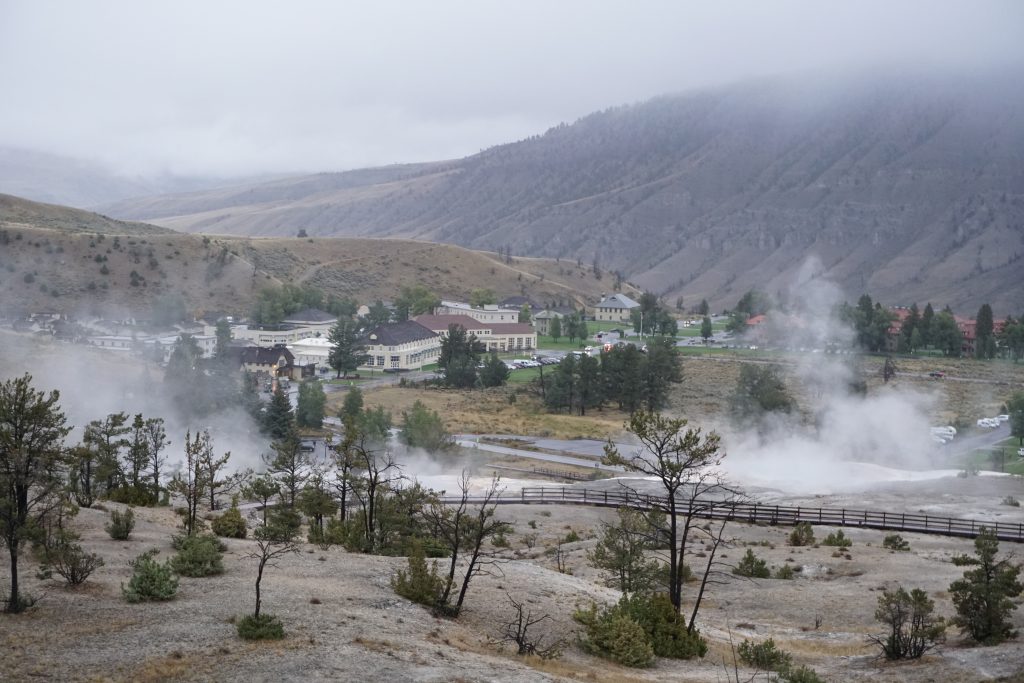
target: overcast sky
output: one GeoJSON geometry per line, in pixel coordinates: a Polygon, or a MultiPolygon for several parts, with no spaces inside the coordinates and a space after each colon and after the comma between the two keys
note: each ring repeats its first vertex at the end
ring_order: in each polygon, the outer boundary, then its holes
{"type": "Polygon", "coordinates": [[[662,94],[760,76],[808,70],[844,70],[893,65],[942,69],[1024,63],[1024,1],[848,1],[659,2],[428,0],[386,1],[102,1],[0,0],[0,144],[95,159],[121,172],[220,175],[335,170],[393,163],[461,157],[492,145],[520,139],[597,110],[662,94]]]}

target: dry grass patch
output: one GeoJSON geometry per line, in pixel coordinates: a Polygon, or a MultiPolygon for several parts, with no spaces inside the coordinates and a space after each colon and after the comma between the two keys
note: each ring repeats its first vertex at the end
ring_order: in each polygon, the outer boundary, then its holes
{"type": "MultiPolygon", "coordinates": [[[[548,414],[537,397],[517,392],[515,403],[509,403],[510,388],[502,388],[491,390],[458,390],[385,387],[365,391],[364,398],[367,407],[382,406],[391,412],[396,423],[400,423],[402,410],[409,410],[415,401],[422,401],[429,409],[437,411],[451,433],[483,433],[516,434],[568,439],[577,438],[607,438],[609,434],[620,434],[627,415],[619,411],[606,409],[602,412],[581,417],[562,414],[548,414]]],[[[329,411],[338,411],[344,398],[343,393],[329,396],[329,411]]]]}

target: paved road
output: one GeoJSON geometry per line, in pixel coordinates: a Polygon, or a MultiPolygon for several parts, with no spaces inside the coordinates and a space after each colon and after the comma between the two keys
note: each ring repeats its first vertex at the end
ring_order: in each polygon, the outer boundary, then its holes
{"type": "Polygon", "coordinates": [[[478,437],[474,435],[458,435],[455,442],[460,446],[490,452],[555,463],[592,468],[612,472],[624,472],[623,467],[603,465],[593,459],[552,454],[520,449],[480,442],[478,437]]]}

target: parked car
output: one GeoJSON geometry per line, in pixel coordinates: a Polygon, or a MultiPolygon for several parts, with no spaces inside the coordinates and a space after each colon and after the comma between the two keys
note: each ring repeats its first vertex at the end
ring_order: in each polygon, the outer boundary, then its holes
{"type": "Polygon", "coordinates": [[[932,371],[928,373],[930,378],[944,378],[946,374],[942,371],[932,371]]]}

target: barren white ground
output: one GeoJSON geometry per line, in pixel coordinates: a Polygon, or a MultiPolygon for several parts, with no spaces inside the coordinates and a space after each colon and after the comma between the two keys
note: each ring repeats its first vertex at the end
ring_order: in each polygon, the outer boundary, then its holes
{"type": "MultiPolygon", "coordinates": [[[[812,666],[829,681],[949,681],[1024,680],[1024,647],[1019,641],[988,648],[971,646],[953,630],[946,645],[917,663],[892,664],[880,659],[866,636],[882,632],[872,616],[880,590],[898,585],[924,588],[934,597],[940,614],[953,615],[946,587],[963,572],[949,562],[951,555],[972,551],[970,540],[908,534],[911,552],[895,553],[882,549],[883,531],[846,529],[854,544],[847,558],[826,547],[790,548],[784,543],[790,529],[729,525],[735,544],[721,555],[726,562],[738,560],[749,545],[774,568],[788,562],[803,569],[793,581],[732,579],[711,587],[697,621],[712,647],[707,657],[696,661],[661,661],[651,670],[629,670],[584,654],[575,643],[574,609],[593,600],[610,603],[618,597],[587,564],[585,554],[603,521],[612,520],[614,511],[583,507],[514,505],[501,507],[500,514],[516,525],[500,575],[478,577],[471,586],[465,613],[456,621],[439,620],[393,593],[388,580],[405,559],[355,555],[334,547],[326,552],[310,545],[268,570],[264,583],[264,609],[281,617],[289,636],[277,643],[247,644],[237,638],[231,619],[252,609],[255,562],[247,557],[252,541],[229,539],[224,576],[182,580],[176,601],[132,606],[121,599],[120,586],[130,575],[129,559],[154,546],[167,558],[176,518],[167,509],[137,509],[137,528],[130,542],[113,542],[103,530],[106,512],[83,509],[74,524],[87,548],[102,555],[107,563],[82,587],[71,590],[54,581],[38,582],[32,561],[22,563],[25,590],[43,599],[26,615],[0,616],[0,680],[27,680],[406,681],[522,681],[559,680],[628,681],[726,681],[731,642],[772,637],[800,663],[812,666]],[[502,621],[509,613],[505,593],[525,601],[535,614],[551,614],[537,634],[566,640],[565,656],[553,663],[521,658],[493,644],[502,621]],[[548,551],[572,529],[584,539],[567,545],[569,574],[559,573],[548,551]],[[535,547],[527,548],[528,534],[537,534],[535,547]]],[[[864,493],[800,497],[766,489],[753,491],[759,498],[803,505],[918,511],[1015,522],[1024,520],[1021,509],[999,504],[1007,494],[1024,497],[1020,478],[951,478],[881,484],[864,493]]],[[[1001,551],[1024,555],[1020,546],[1004,542],[1001,551]]],[[[1024,610],[1016,610],[1015,625],[1024,628],[1024,610]]],[[[9,581],[4,554],[0,586],[9,581]]],[[[816,527],[819,540],[833,529],[816,527]]]]}

